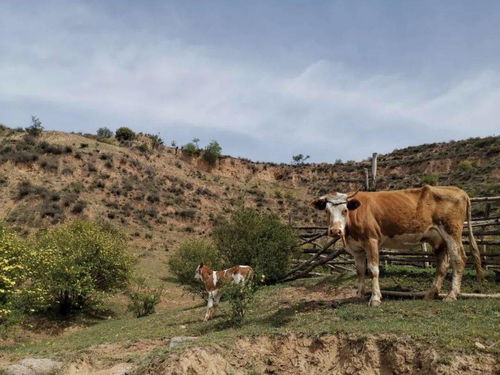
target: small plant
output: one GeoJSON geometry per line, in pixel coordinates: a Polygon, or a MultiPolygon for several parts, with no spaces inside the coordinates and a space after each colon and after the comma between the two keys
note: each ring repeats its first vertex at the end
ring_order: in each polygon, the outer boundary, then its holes
{"type": "Polygon", "coordinates": [[[155,308],[159,303],[161,299],[163,292],[163,288],[147,287],[145,283],[145,279],[141,278],[137,280],[136,285],[131,288],[127,293],[129,299],[128,310],[130,311],[138,318],[150,315],[155,313],[155,308]]]}
{"type": "Polygon", "coordinates": [[[308,155],[304,156],[303,154],[292,155],[292,162],[296,165],[300,165],[304,164],[306,160],[310,158],[310,156],[308,155]]]}
{"type": "Polygon", "coordinates": [[[203,152],[203,159],[210,165],[214,167],[221,155],[222,148],[217,141],[213,140],[206,146],[203,152]]]}
{"type": "Polygon", "coordinates": [[[151,147],[155,150],[159,149],[162,145],[163,147],[164,142],[160,137],[159,135],[153,135],[150,137],[151,141],[151,147]]]}
{"type": "Polygon", "coordinates": [[[32,125],[28,127],[25,129],[28,135],[35,137],[36,137],[40,136],[44,129],[42,125],[42,122],[36,116],[32,116],[32,125]]]}
{"type": "Polygon", "coordinates": [[[233,326],[241,326],[248,308],[254,300],[254,296],[258,288],[258,284],[254,277],[243,283],[231,283],[223,287],[223,296],[228,302],[230,306],[230,313],[228,319],[228,323],[233,326]]]}
{"type": "Polygon", "coordinates": [[[439,181],[439,176],[435,175],[425,175],[421,177],[421,185],[432,185],[434,186],[438,185],[439,181]]]}
{"type": "Polygon", "coordinates": [[[116,139],[120,141],[130,141],[134,139],[135,139],[136,134],[130,128],[126,127],[121,127],[116,130],[115,135],[116,139]]]}
{"type": "Polygon", "coordinates": [[[111,130],[106,127],[102,127],[97,130],[97,136],[100,138],[109,138],[113,136],[113,132],[111,130]]]}
{"type": "Polygon", "coordinates": [[[182,150],[183,154],[189,157],[199,156],[200,151],[196,144],[192,142],[190,142],[188,143],[182,147],[182,150]]]}

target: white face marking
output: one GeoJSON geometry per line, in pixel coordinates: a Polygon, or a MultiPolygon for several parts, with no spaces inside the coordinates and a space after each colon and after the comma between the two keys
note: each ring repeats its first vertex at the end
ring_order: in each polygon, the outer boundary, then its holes
{"type": "Polygon", "coordinates": [[[195,272],[194,279],[199,280],[203,279],[201,277],[200,270],[200,266],[198,265],[195,272]]]}
{"type": "Polygon", "coordinates": [[[346,223],[347,207],[347,203],[342,202],[347,202],[347,194],[338,193],[333,197],[328,197],[327,199],[326,209],[328,213],[330,221],[329,225],[331,229],[340,229],[342,232],[342,234],[345,234],[346,223]]]}

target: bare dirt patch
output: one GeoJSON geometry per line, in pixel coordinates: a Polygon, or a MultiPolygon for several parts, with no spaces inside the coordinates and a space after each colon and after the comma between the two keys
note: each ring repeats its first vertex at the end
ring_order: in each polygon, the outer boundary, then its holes
{"type": "Polygon", "coordinates": [[[264,336],[238,339],[233,345],[189,348],[179,353],[175,353],[164,359],[153,359],[148,367],[137,374],[222,374],[226,373],[241,374],[296,374],[300,373],[309,374],[397,374],[495,374],[500,368],[494,357],[488,354],[481,354],[473,356],[456,353],[444,358],[426,344],[417,343],[410,339],[403,339],[390,336],[361,338],[343,334],[312,337],[306,337],[294,335],[287,335],[275,338],[264,336]]]}

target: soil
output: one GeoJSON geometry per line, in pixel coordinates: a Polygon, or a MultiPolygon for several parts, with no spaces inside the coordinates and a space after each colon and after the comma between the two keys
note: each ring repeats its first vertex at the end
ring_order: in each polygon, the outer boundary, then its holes
{"type": "Polygon", "coordinates": [[[500,372],[500,368],[493,355],[483,354],[472,356],[460,354],[454,354],[447,358],[440,357],[435,350],[426,345],[415,342],[411,339],[391,336],[359,338],[351,335],[339,334],[313,337],[306,337],[294,335],[288,335],[275,338],[265,336],[242,338],[232,345],[188,348],[179,353],[175,353],[165,359],[153,360],[147,368],[135,374],[201,374],[205,375],[216,374],[355,374],[492,374],[500,372]]]}

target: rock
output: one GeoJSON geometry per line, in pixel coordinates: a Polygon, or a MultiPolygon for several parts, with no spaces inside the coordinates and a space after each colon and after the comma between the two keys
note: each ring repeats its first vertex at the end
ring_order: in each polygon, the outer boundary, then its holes
{"type": "Polygon", "coordinates": [[[22,360],[19,364],[12,365],[4,367],[1,370],[4,374],[9,375],[50,375],[55,373],[61,369],[63,363],[50,359],[27,358],[22,360]]]}
{"type": "Polygon", "coordinates": [[[31,369],[21,365],[18,364],[7,366],[0,368],[0,372],[3,374],[8,375],[36,375],[36,373],[31,369]]]}
{"type": "Polygon", "coordinates": [[[476,349],[477,348],[482,350],[486,349],[486,346],[479,342],[475,342],[476,349]]]}
{"type": "Polygon", "coordinates": [[[183,343],[187,341],[191,341],[197,339],[197,337],[185,336],[177,336],[171,338],[169,343],[169,347],[174,347],[178,346],[183,343]]]}

